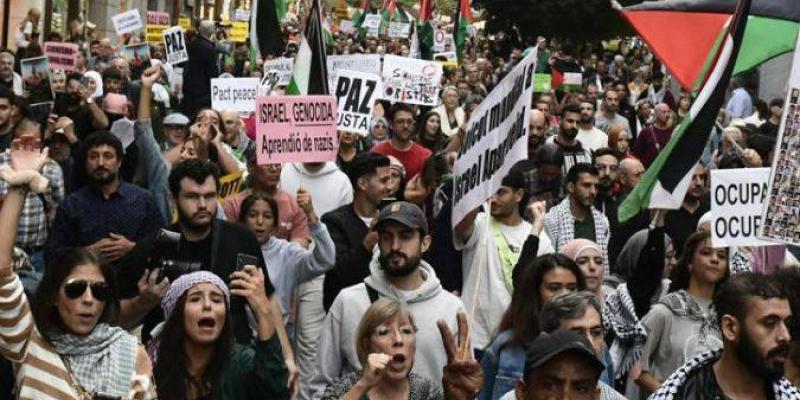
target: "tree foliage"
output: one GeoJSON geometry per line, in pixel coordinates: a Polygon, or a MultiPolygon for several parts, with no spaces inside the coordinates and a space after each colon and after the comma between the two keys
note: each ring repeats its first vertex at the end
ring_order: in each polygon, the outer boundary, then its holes
{"type": "MultiPolygon", "coordinates": [[[[518,30],[522,40],[529,40],[539,35],[551,38],[570,39],[576,41],[593,41],[609,38],[633,32],[618,12],[612,9],[610,0],[475,0],[486,10],[487,28],[490,32],[504,31],[509,33],[518,30]]],[[[635,0],[620,0],[623,6],[642,2],[635,0]]]]}

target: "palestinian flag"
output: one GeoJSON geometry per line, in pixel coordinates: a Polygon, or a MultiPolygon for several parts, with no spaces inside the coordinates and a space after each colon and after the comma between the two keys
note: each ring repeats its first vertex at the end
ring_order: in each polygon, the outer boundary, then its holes
{"type": "Polygon", "coordinates": [[[691,180],[694,168],[699,161],[714,125],[718,111],[722,107],[729,82],[740,50],[748,20],[751,0],[740,0],[731,22],[722,32],[704,63],[707,68],[700,73],[696,85],[702,87],[688,115],[675,130],[670,140],[647,171],[641,181],[625,199],[618,212],[620,222],[624,222],[646,208],[677,209],[681,206],[691,180]]]}
{"type": "Polygon", "coordinates": [[[294,64],[293,75],[287,90],[288,94],[295,95],[305,95],[314,94],[329,95],[325,40],[323,30],[320,0],[311,0],[312,4],[294,64]]]}
{"type": "Polygon", "coordinates": [[[372,13],[372,7],[371,0],[362,0],[361,6],[354,16],[353,21],[353,26],[357,31],[357,35],[358,39],[363,39],[366,35],[366,30],[363,26],[365,19],[368,14],[372,13]]]}
{"type": "Polygon", "coordinates": [[[420,10],[418,19],[416,37],[418,41],[421,58],[425,60],[433,60],[434,29],[431,23],[432,15],[432,0],[421,0],[420,10]]]}
{"type": "Polygon", "coordinates": [[[569,61],[560,59],[556,59],[551,67],[551,84],[553,89],[559,91],[572,93],[581,91],[583,82],[583,77],[581,67],[573,61],[569,61]]]}
{"type": "MultiPolygon", "coordinates": [[[[736,8],[736,0],[672,0],[668,1],[650,1],[624,8],[619,7],[622,14],[671,72],[685,90],[694,90],[693,85],[703,70],[706,56],[711,52],[717,38],[736,8]]],[[[751,69],[772,58],[794,50],[800,24],[800,0],[759,0],[754,2],[733,73],[735,75],[751,69]]]]}
{"type": "Polygon", "coordinates": [[[276,11],[278,18],[279,21],[283,21],[283,20],[288,12],[288,7],[287,0],[275,0],[276,2],[276,11]]]}
{"type": "Polygon", "coordinates": [[[379,29],[379,32],[385,33],[388,28],[388,26],[394,18],[397,11],[397,5],[396,0],[384,0],[381,16],[381,21],[379,29]]]}
{"type": "Polygon", "coordinates": [[[455,43],[457,56],[460,64],[463,58],[463,52],[467,37],[467,28],[473,19],[470,3],[470,0],[458,0],[458,4],[455,11],[454,20],[454,41],[455,43]]]}
{"type": "Polygon", "coordinates": [[[258,53],[252,55],[264,58],[268,55],[281,56],[285,49],[279,18],[276,8],[276,0],[252,0],[251,9],[250,32],[251,45],[251,49],[258,53]]]}

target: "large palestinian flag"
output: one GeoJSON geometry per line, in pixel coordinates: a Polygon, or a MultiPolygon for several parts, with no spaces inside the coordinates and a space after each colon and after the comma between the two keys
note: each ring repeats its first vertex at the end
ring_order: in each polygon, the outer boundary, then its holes
{"type": "Polygon", "coordinates": [[[293,75],[286,92],[291,95],[308,95],[312,94],[325,95],[329,94],[325,43],[320,0],[311,0],[311,6],[297,55],[294,62],[293,75]]]}
{"type": "Polygon", "coordinates": [[[701,72],[694,86],[702,87],[687,116],[675,130],[670,140],[647,171],[641,181],[625,199],[621,205],[618,212],[620,222],[624,222],[646,208],[669,209],[679,209],[690,184],[694,169],[701,157],[715,122],[716,116],[724,101],[727,87],[732,76],[748,22],[751,0],[740,0],[735,13],[712,46],[701,65],[705,67],[701,72]]]}
{"type": "MultiPolygon", "coordinates": [[[[693,86],[703,69],[706,58],[723,28],[736,8],[737,0],[669,0],[665,1],[649,1],[621,9],[622,14],[648,44],[658,58],[663,62],[685,90],[697,90],[693,86]]],[[[749,70],[774,57],[794,50],[800,18],[800,0],[758,0],[753,2],[752,8],[733,75],[749,70]]]]}

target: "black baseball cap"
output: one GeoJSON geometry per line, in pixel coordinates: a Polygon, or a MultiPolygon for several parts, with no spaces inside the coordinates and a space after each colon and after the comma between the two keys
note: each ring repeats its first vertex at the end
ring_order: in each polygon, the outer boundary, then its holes
{"type": "Polygon", "coordinates": [[[549,334],[544,333],[540,335],[532,342],[528,345],[525,363],[525,375],[528,375],[532,370],[542,366],[556,357],[566,353],[571,353],[579,355],[597,369],[599,375],[605,367],[601,361],[597,358],[593,348],[586,337],[573,331],[563,329],[559,329],[549,334]]]}
{"type": "Polygon", "coordinates": [[[427,221],[423,212],[417,205],[403,201],[396,201],[385,206],[380,212],[376,223],[373,229],[378,230],[383,223],[387,221],[394,221],[414,230],[420,231],[423,235],[427,235],[428,231],[428,226],[427,221]]]}

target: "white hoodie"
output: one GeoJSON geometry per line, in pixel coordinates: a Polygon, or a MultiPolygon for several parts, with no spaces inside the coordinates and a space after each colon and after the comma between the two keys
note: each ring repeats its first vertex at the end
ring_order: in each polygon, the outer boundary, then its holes
{"type": "Polygon", "coordinates": [[[419,263],[426,281],[416,290],[410,292],[400,291],[390,285],[378,263],[377,258],[373,258],[370,267],[371,275],[366,278],[363,283],[351,286],[341,291],[334,301],[324,322],[315,363],[314,377],[311,382],[312,399],[320,399],[327,385],[348,373],[361,370],[355,347],[355,336],[358,324],[371,303],[364,284],[368,284],[382,296],[403,300],[407,303],[409,311],[417,328],[415,361],[411,371],[441,385],[442,370],[448,361],[437,324],[438,319],[445,320],[453,333],[457,332],[457,312],[464,309],[461,300],[443,289],[431,266],[423,261],[419,263]]]}
{"type": "Polygon", "coordinates": [[[353,190],[349,178],[332,162],[328,162],[318,171],[313,173],[307,170],[302,163],[284,164],[280,178],[280,187],[291,195],[295,195],[300,186],[304,186],[310,191],[314,208],[316,212],[320,217],[327,213],[353,201],[353,190]]]}

